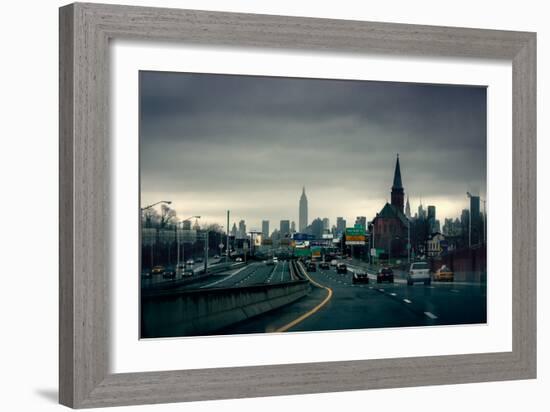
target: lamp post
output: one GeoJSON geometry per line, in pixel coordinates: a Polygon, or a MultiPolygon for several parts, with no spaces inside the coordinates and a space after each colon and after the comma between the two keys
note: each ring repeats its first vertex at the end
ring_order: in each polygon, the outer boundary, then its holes
{"type": "MultiPolygon", "coordinates": [[[[176,268],[179,268],[180,264],[180,247],[179,234],[179,230],[175,233],[177,234],[176,239],[177,237],[177,264],[176,268]]],[[[194,218],[198,219],[202,216],[191,216],[187,218],[180,221],[176,226],[190,220],[194,218]]],[[[183,258],[185,259],[184,252],[184,241],[181,246],[183,258]]],[[[183,231],[183,227],[182,225],[182,229],[183,231]]]]}
{"type": "Polygon", "coordinates": [[[155,206],[159,204],[167,204],[169,205],[173,202],[165,200],[160,200],[162,201],[159,201],[150,205],[146,206],[142,208],[141,209],[142,212],[155,206]]]}
{"type": "MultiPolygon", "coordinates": [[[[469,236],[468,241],[469,249],[471,249],[471,232],[472,214],[471,202],[470,200],[469,215],[469,236]]],[[[470,192],[466,192],[467,196],[471,201],[472,196],[470,192]]]]}
{"type": "Polygon", "coordinates": [[[411,261],[411,250],[410,233],[410,220],[409,218],[407,219],[408,225],[408,232],[407,249],[408,263],[412,262],[411,261]]]}

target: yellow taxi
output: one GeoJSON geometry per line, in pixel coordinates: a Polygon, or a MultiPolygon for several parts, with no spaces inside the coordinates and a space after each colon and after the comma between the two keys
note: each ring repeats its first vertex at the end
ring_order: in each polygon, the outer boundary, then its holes
{"type": "Polygon", "coordinates": [[[151,274],[160,274],[164,273],[165,269],[165,267],[160,265],[156,265],[158,266],[154,266],[151,271],[151,274]]]}
{"type": "Polygon", "coordinates": [[[454,280],[454,273],[445,265],[442,266],[442,267],[435,272],[434,279],[436,281],[446,281],[453,282],[454,280]]]}

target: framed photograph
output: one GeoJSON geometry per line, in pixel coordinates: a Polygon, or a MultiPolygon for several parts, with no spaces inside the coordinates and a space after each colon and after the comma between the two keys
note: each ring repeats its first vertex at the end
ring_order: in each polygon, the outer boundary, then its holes
{"type": "Polygon", "coordinates": [[[60,403],[75,408],[265,396],[536,378],[536,128],[536,35],[532,33],[77,3],[60,8],[60,403]]]}

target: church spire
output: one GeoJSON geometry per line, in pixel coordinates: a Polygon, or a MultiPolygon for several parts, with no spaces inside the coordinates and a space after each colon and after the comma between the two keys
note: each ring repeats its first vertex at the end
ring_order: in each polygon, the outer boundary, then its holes
{"type": "Polygon", "coordinates": [[[392,189],[402,189],[402,183],[400,167],[399,158],[399,154],[397,154],[397,157],[395,167],[392,189]]]}
{"type": "Polygon", "coordinates": [[[404,188],[403,190],[401,175],[399,159],[399,154],[397,154],[392,188],[391,189],[391,205],[393,206],[402,213],[404,213],[404,188]]]}

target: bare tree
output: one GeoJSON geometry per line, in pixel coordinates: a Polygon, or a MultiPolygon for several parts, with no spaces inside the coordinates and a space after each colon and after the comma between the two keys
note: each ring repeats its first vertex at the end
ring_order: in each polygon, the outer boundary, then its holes
{"type": "Polygon", "coordinates": [[[164,204],[162,204],[161,209],[161,213],[159,225],[160,229],[161,229],[174,225],[176,222],[176,211],[173,209],[164,204]]]}

